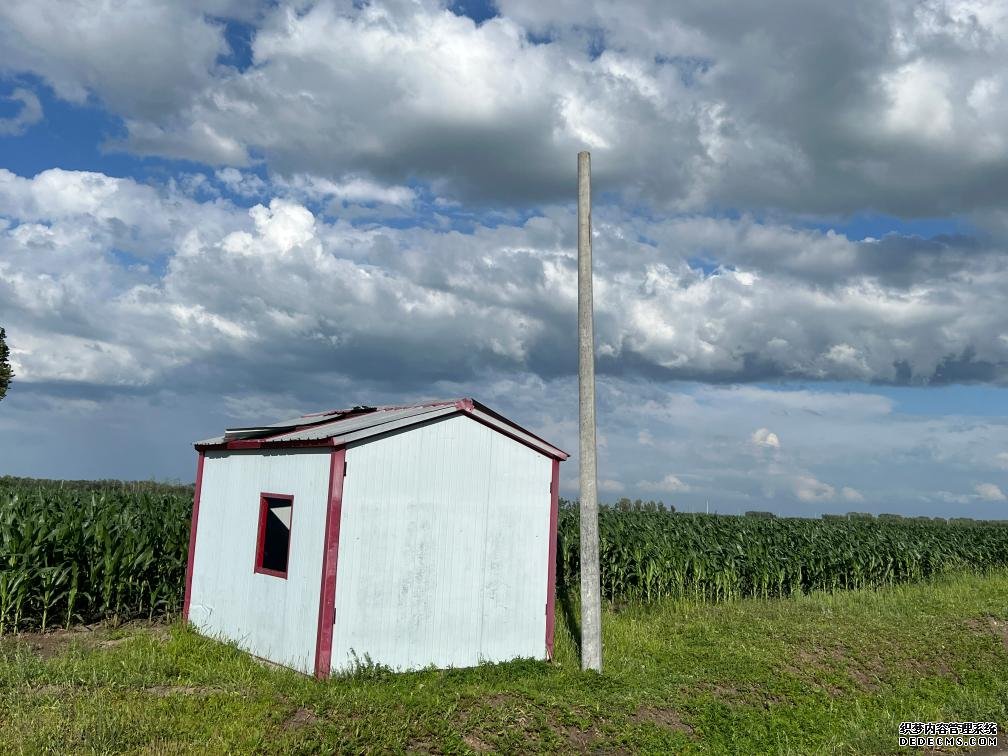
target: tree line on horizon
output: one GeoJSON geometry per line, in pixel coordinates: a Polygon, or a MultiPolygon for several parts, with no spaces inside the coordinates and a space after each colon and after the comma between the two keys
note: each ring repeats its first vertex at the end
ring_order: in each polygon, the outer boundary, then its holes
{"type": "MultiPolygon", "coordinates": [[[[834,522],[854,520],[864,521],[949,524],[954,525],[1007,525],[1008,519],[979,519],[967,517],[934,517],[923,515],[904,515],[892,513],[883,513],[875,514],[868,512],[824,513],[814,518],[802,517],[785,517],[768,510],[748,510],[741,516],[752,519],[817,519],[834,522]]],[[[682,512],[661,500],[645,500],[622,497],[612,504],[603,503],[599,505],[615,511],[628,512],[661,512],[691,516],[706,517],[734,517],[739,516],[727,513],[682,512]]],[[[561,506],[576,507],[578,503],[577,499],[561,499],[561,506]]]]}

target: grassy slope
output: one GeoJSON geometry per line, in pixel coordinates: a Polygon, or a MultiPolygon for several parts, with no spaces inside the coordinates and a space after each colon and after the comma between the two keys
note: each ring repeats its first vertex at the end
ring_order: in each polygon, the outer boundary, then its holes
{"type": "Polygon", "coordinates": [[[373,670],[325,683],[261,665],[232,648],[203,639],[181,627],[103,631],[43,659],[22,642],[9,638],[0,641],[0,752],[76,751],[217,752],[298,753],[425,750],[665,751],[763,753],[881,753],[894,751],[899,721],[1008,721],[1008,573],[986,576],[961,576],[891,589],[728,604],[640,606],[605,614],[605,676],[580,674],[572,637],[560,622],[557,664],[521,662],[464,670],[394,675],[373,670]]]}

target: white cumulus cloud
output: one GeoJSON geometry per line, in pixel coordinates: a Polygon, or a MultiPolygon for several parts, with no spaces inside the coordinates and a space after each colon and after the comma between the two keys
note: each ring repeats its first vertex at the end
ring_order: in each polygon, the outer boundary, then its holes
{"type": "Polygon", "coordinates": [[[760,428],[753,432],[750,438],[752,443],[758,447],[763,447],[775,449],[781,449],[781,444],[778,435],[766,428],[760,428]]]}
{"type": "Polygon", "coordinates": [[[836,489],[831,485],[824,483],[809,475],[803,475],[796,478],[793,482],[793,490],[797,498],[802,501],[811,503],[816,502],[820,502],[833,500],[836,495],[836,489]]]}
{"type": "Polygon", "coordinates": [[[844,486],[841,490],[841,495],[844,500],[855,503],[861,503],[865,501],[865,498],[863,494],[855,488],[844,486]]]}
{"type": "Polygon", "coordinates": [[[624,490],[624,486],[620,481],[612,479],[603,479],[598,482],[598,487],[600,491],[608,493],[618,493],[624,490]]]}
{"type": "Polygon", "coordinates": [[[658,481],[642,481],[638,483],[638,487],[642,490],[646,491],[670,493],[686,492],[690,490],[690,486],[682,481],[680,478],[672,474],[668,474],[658,481]]]}
{"type": "Polygon", "coordinates": [[[1008,501],[1008,499],[999,486],[992,483],[982,483],[976,485],[974,489],[977,495],[982,499],[988,501],[998,501],[996,502],[1008,501]]]}
{"type": "MultiPolygon", "coordinates": [[[[133,0],[113,4],[51,0],[0,4],[0,71],[40,76],[63,99],[79,103],[94,97],[122,119],[128,133],[117,148],[237,167],[261,160],[280,176],[309,173],[341,184],[347,175],[393,187],[426,180],[443,196],[521,205],[568,196],[574,152],[587,146],[595,152],[596,174],[613,193],[666,208],[771,207],[802,213],[846,213],[866,210],[921,216],[999,207],[1005,192],[997,167],[1008,161],[1008,110],[1003,101],[1008,35],[998,4],[961,0],[924,4],[863,0],[829,5],[802,3],[764,7],[689,0],[671,5],[661,0],[637,0],[616,10],[609,0],[500,0],[497,15],[479,24],[432,0],[413,2],[165,2],[133,0]],[[242,70],[229,63],[227,20],[250,24],[252,66],[242,70]]],[[[857,373],[862,355],[840,339],[832,356],[857,373]]]]}

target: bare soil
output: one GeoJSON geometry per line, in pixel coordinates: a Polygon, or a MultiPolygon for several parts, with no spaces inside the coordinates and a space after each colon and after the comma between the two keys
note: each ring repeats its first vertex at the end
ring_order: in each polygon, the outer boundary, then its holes
{"type": "Polygon", "coordinates": [[[42,632],[20,632],[0,637],[0,643],[26,646],[40,658],[47,659],[57,655],[74,645],[86,648],[112,648],[128,641],[130,637],[126,634],[121,637],[109,637],[112,633],[138,629],[150,630],[161,639],[168,637],[168,627],[165,623],[141,621],[124,623],[113,621],[108,621],[89,625],[77,625],[68,629],[60,627],[42,632]]]}
{"type": "Polygon", "coordinates": [[[306,707],[299,708],[284,722],[283,727],[288,730],[298,730],[311,725],[317,722],[319,718],[314,712],[306,707]]]}

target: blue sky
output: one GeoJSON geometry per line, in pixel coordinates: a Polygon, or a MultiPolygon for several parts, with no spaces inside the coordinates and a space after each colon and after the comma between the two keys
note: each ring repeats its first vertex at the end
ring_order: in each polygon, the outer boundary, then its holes
{"type": "MultiPolygon", "coordinates": [[[[998,2],[857,3],[826,9],[789,1],[741,11],[731,3],[470,2],[126,2],[119,8],[56,1],[8,4],[0,12],[0,321],[7,330],[18,378],[0,408],[0,472],[55,477],[192,478],[192,441],[231,425],[335,406],[472,394],[566,448],[576,448],[574,169],[578,149],[593,156],[601,485],[604,497],[658,498],[678,506],[805,515],[856,510],[1003,518],[1008,508],[1008,416],[1002,408],[1008,365],[1008,328],[1001,299],[1007,283],[1008,129],[1008,16],[998,2]]],[[[563,467],[563,491],[576,495],[577,457],[563,467]]]]}

